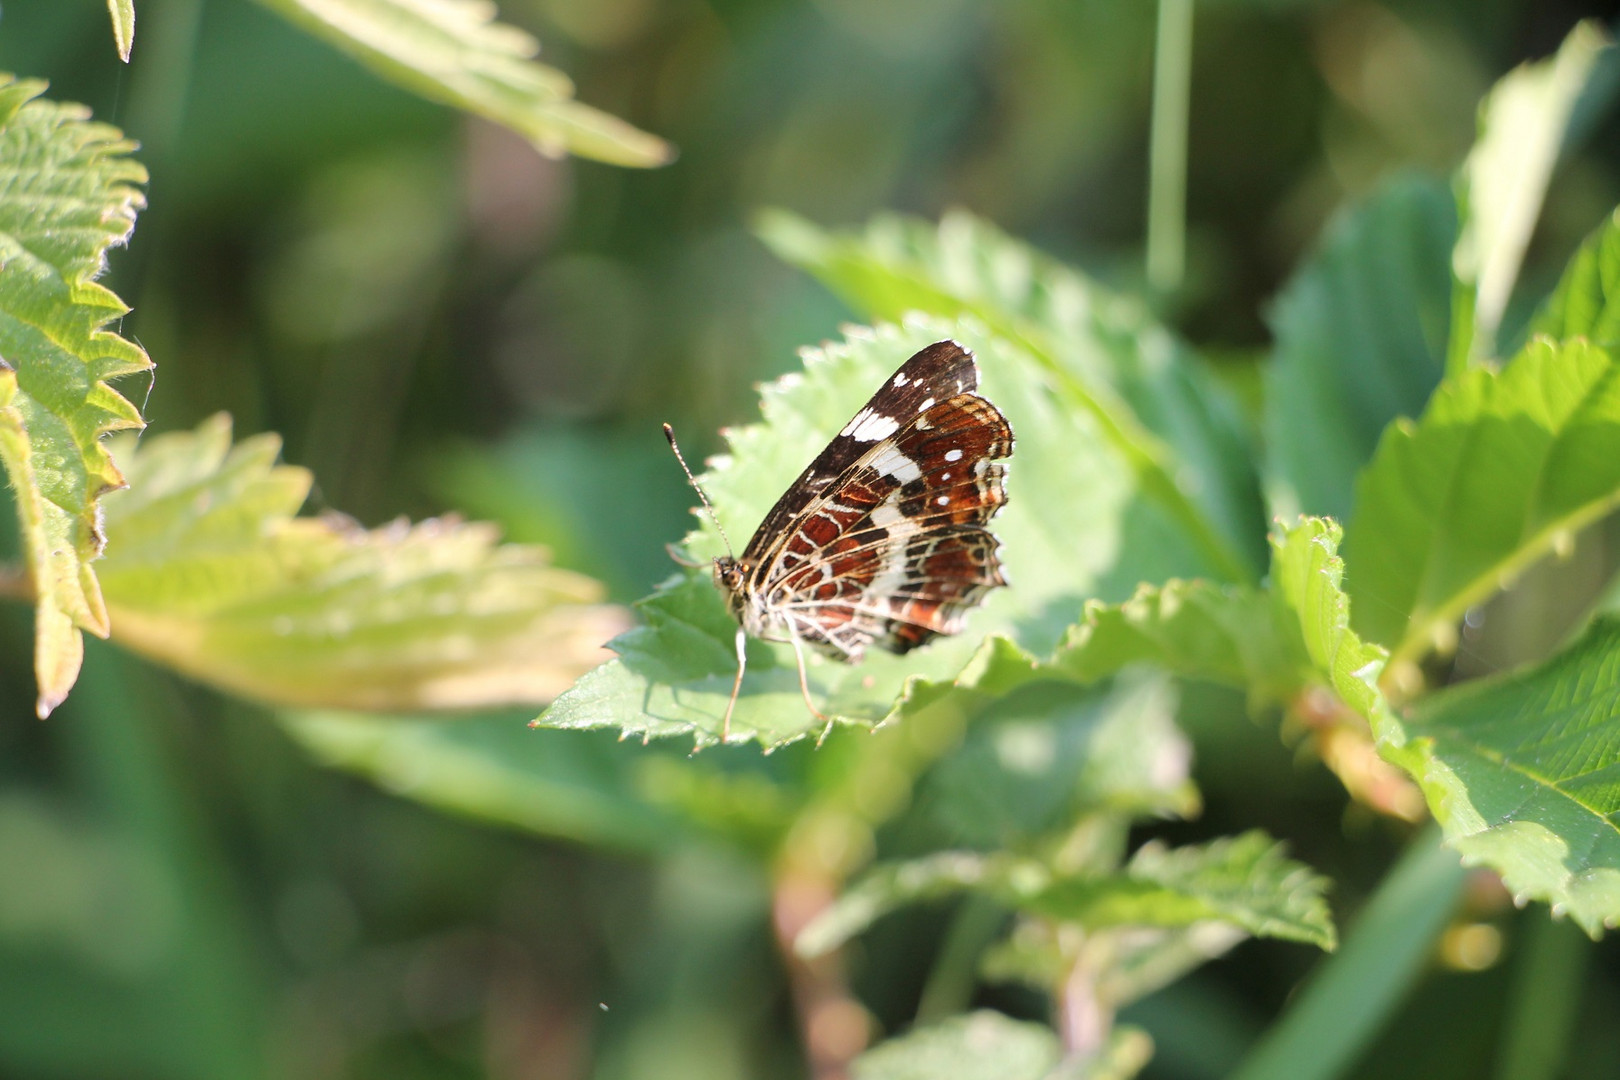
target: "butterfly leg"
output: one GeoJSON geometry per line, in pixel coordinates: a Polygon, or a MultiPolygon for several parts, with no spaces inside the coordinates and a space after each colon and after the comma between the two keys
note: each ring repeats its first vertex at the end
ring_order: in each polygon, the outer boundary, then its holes
{"type": "Polygon", "coordinates": [[[735,638],[735,647],[738,665],[733,687],[724,713],[720,741],[722,745],[729,741],[730,722],[739,694],[746,666],[746,631],[739,625],[735,638]]]}
{"type": "Polygon", "coordinates": [[[789,634],[795,653],[802,696],[808,710],[814,717],[825,725],[817,741],[818,748],[831,731],[832,723],[831,718],[822,713],[815,705],[808,688],[806,666],[801,641],[789,622],[789,634]]]}

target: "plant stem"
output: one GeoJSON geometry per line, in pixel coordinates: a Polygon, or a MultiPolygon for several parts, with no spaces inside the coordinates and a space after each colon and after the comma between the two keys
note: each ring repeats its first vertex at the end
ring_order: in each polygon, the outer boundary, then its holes
{"type": "Polygon", "coordinates": [[[778,874],[772,896],[773,929],[787,972],[812,1080],[848,1080],[850,1063],[866,1046],[869,1025],[867,1014],[848,989],[841,949],[808,960],[798,954],[793,945],[804,927],[831,904],[838,893],[835,879],[802,867],[789,867],[778,874]]]}
{"type": "Polygon", "coordinates": [[[1555,921],[1544,911],[1539,909],[1524,916],[1525,928],[1495,1071],[1496,1080],[1548,1080],[1561,1074],[1569,1035],[1578,1010],[1581,988],[1591,945],[1578,928],[1566,921],[1555,921]]]}
{"type": "Polygon", "coordinates": [[[1161,295],[1179,290],[1184,278],[1187,147],[1194,13],[1193,0],[1159,0],[1152,108],[1146,258],[1146,276],[1150,288],[1161,295]]]}
{"type": "Polygon", "coordinates": [[[1107,1042],[1114,1020],[1113,1010],[1098,994],[1095,958],[1090,947],[1093,943],[1087,940],[1078,951],[1075,962],[1057,994],[1058,1028],[1067,1056],[1072,1060],[1088,1060],[1098,1054],[1107,1042]]]}
{"type": "Polygon", "coordinates": [[[1451,918],[1466,876],[1456,853],[1440,846],[1440,830],[1433,825],[1419,833],[1368,903],[1339,952],[1321,966],[1281,1019],[1248,1055],[1234,1076],[1238,1080],[1329,1080],[1345,1073],[1378,1033],[1386,1018],[1400,1003],[1428,961],[1437,938],[1451,918]]]}
{"type": "Polygon", "coordinates": [[[965,1011],[970,1001],[976,981],[975,971],[978,958],[1006,921],[1005,911],[983,896],[969,895],[958,908],[922,992],[916,1015],[917,1026],[925,1026],[965,1011]]]}

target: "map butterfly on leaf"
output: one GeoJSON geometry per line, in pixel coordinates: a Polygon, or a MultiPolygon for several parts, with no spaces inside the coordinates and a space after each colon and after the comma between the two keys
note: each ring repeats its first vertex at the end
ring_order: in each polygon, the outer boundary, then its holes
{"type": "MultiPolygon", "coordinates": [[[[812,715],[831,725],[810,697],[802,646],[808,645],[843,662],[858,663],[872,644],[902,655],[936,636],[958,633],[968,613],[991,589],[1006,584],[998,557],[999,541],[985,526],[1006,501],[1003,459],[1013,452],[1013,434],[1005,417],[977,391],[978,371],[972,352],[948,339],[925,347],[902,365],[778,499],[738,558],[721,528],[728,554],[713,559],[713,577],[738,625],[735,643],[738,668],[722,722],[721,742],[726,742],[746,667],[745,637],[790,643],[795,651],[801,692],[812,715]]],[[[684,462],[668,424],[663,427],[683,470],[719,528],[711,503],[684,462]]]]}

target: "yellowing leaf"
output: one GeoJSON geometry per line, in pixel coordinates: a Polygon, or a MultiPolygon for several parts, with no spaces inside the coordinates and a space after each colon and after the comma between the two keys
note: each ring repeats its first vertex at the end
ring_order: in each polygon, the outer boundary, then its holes
{"type": "Polygon", "coordinates": [[[43,717],[64,699],[76,679],[82,656],[81,628],[105,637],[108,626],[100,588],[90,564],[103,548],[97,499],[125,482],[100,440],[108,432],[142,425],[138,410],[108,385],[108,380],[152,367],[144,350],[103,327],[128,311],[119,298],[92,280],[104,270],[107,249],[127,241],[145,198],[136,186],[146,180],[145,170],[127,154],[135,147],[114,128],[90,122],[84,107],[37,100],[45,85],[0,76],[0,455],[18,504],[21,539],[36,600],[37,712],[43,717]]]}
{"type": "Polygon", "coordinates": [[[667,164],[675,155],[668,143],[611,115],[573,100],[573,82],[561,71],[533,60],[540,46],[529,34],[515,27],[493,21],[494,4],[478,0],[260,0],[266,6],[351,55],[390,81],[421,95],[485,117],[525,136],[543,153],[558,158],[566,152],[624,166],[647,167],[667,164]]]}
{"type": "Polygon", "coordinates": [[[497,544],[493,526],[445,518],[366,530],[341,517],[294,518],[310,487],[306,470],[275,464],[280,440],[265,434],[231,445],[229,418],[219,415],[194,430],[116,446],[132,484],[107,502],[108,551],[103,581],[117,643],[226,690],[278,704],[373,710],[442,709],[547,701],[605,655],[600,646],[626,623],[621,610],[600,604],[601,588],[588,578],[554,568],[539,547],[497,544]]]}

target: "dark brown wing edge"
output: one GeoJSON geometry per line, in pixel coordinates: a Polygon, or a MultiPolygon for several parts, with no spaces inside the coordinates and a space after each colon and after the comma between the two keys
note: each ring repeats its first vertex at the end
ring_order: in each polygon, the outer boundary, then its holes
{"type": "Polygon", "coordinates": [[[855,437],[861,432],[881,431],[882,423],[858,429],[857,422],[869,417],[894,419],[897,431],[919,412],[921,404],[930,398],[942,402],[977,389],[978,372],[972,351],[950,339],[932,343],[913,355],[888,379],[788,488],[759,525],[744,551],[743,563],[753,565],[772,538],[778,536],[804,509],[842,476],[873,444],[874,440],[855,437]]]}

